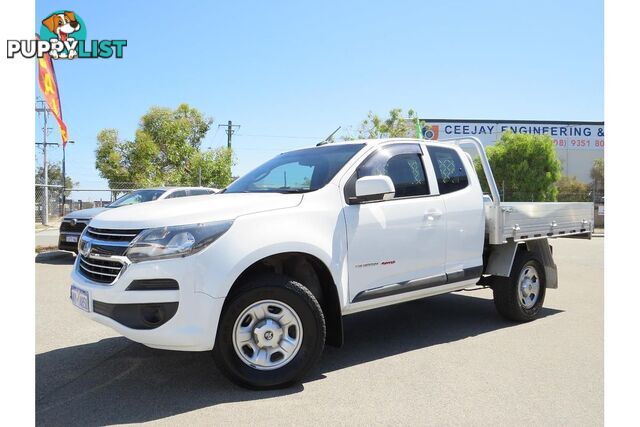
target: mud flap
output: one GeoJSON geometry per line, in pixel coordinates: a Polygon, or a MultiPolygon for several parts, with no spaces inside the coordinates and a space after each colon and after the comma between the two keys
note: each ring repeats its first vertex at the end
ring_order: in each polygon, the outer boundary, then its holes
{"type": "Polygon", "coordinates": [[[554,262],[551,247],[548,242],[548,239],[536,239],[532,240],[526,241],[527,249],[532,252],[536,253],[540,258],[542,260],[545,272],[546,283],[546,287],[552,289],[558,289],[558,280],[557,267],[554,262]]]}
{"type": "Polygon", "coordinates": [[[484,274],[487,274],[505,277],[509,277],[511,269],[515,256],[518,244],[512,241],[504,244],[491,246],[491,251],[484,274]]]}

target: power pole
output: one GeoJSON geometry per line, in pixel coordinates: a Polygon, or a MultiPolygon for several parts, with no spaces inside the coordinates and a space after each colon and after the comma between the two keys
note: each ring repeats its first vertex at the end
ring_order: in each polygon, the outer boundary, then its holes
{"type": "Polygon", "coordinates": [[[218,127],[224,127],[228,128],[224,131],[227,133],[227,148],[231,150],[231,146],[232,136],[239,127],[240,129],[240,125],[233,125],[232,121],[230,119],[227,124],[228,125],[218,125],[218,127]]]}
{"type": "MultiPolygon", "coordinates": [[[[65,214],[66,200],[66,144],[63,143],[63,148],[62,171],[62,199],[61,212],[60,214],[63,218],[65,214]]],[[[66,142],[71,144],[75,143],[75,141],[69,140],[66,142]]]]}
{"type": "MultiPolygon", "coordinates": [[[[234,125],[230,119],[227,124],[228,125],[218,125],[218,128],[227,126],[226,127],[225,131],[227,134],[227,146],[228,150],[231,150],[232,136],[235,132],[236,130],[240,128],[240,125],[234,125]]],[[[231,165],[229,165],[229,175],[230,177],[232,172],[231,168],[231,165]]]]}
{"type": "Polygon", "coordinates": [[[62,200],[60,216],[64,217],[65,213],[66,195],[66,143],[65,145],[63,141],[63,148],[62,171],[62,200]]]}
{"type": "Polygon", "coordinates": [[[48,225],[49,208],[48,201],[49,203],[48,180],[48,171],[47,148],[48,145],[59,145],[56,143],[48,143],[47,140],[48,131],[51,130],[47,127],[49,110],[44,100],[38,100],[35,111],[39,113],[43,113],[44,122],[43,129],[43,142],[35,144],[43,146],[43,160],[44,188],[43,216],[42,221],[43,225],[48,225]]]}

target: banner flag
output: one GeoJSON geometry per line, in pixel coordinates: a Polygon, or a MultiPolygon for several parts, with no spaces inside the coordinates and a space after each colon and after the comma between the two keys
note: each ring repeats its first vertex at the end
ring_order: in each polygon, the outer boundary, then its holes
{"type": "MultiPolygon", "coordinates": [[[[52,61],[48,53],[45,53],[43,57],[38,59],[38,81],[41,92],[45,99],[45,100],[59,125],[64,148],[68,140],[68,134],[66,125],[63,120],[58,87],[52,61]]],[[[35,36],[39,41],[39,35],[35,36]]]]}

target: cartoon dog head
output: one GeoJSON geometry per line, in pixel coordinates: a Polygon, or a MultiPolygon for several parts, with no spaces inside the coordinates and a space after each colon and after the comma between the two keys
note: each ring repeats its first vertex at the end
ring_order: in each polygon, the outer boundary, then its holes
{"type": "Polygon", "coordinates": [[[53,14],[43,20],[42,24],[53,33],[57,34],[60,41],[65,41],[71,33],[75,32],[80,30],[80,24],[76,19],[74,12],[68,11],[63,11],[65,12],[53,14]]]}

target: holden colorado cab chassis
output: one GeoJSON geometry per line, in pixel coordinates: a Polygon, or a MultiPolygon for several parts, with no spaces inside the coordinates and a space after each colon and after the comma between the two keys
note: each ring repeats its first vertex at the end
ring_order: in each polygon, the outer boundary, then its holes
{"type": "Polygon", "coordinates": [[[128,338],[154,348],[193,351],[212,351],[217,364],[231,380],[251,388],[281,387],[300,380],[319,358],[325,343],[338,346],[342,343],[342,315],[478,286],[491,286],[498,313],[515,321],[531,321],[539,315],[547,288],[557,288],[557,271],[547,239],[568,236],[591,237],[594,210],[591,203],[502,203],[482,144],[475,138],[449,141],[431,141],[408,139],[366,140],[330,144],[283,153],[240,178],[219,194],[161,201],[106,211],[94,217],[80,238],[70,291],[72,303],[93,319],[112,328],[128,338]],[[470,155],[460,148],[466,143],[476,150],[483,166],[491,195],[484,196],[470,155]]]}

